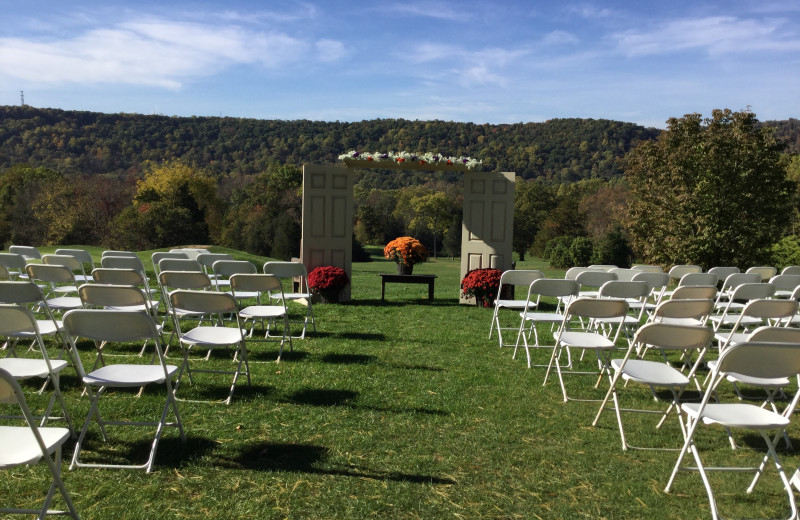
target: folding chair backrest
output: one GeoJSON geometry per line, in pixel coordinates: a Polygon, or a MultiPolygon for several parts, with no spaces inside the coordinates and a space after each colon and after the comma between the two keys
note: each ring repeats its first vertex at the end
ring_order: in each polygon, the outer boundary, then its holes
{"type": "Polygon", "coordinates": [[[675,350],[700,349],[708,346],[714,338],[714,331],[709,327],[671,324],[667,323],[653,322],[640,327],[634,336],[634,343],[651,346],[663,350],[675,350]]]}
{"type": "Polygon", "coordinates": [[[566,314],[570,316],[574,316],[582,318],[594,318],[603,319],[626,316],[628,309],[628,304],[625,300],[609,299],[579,298],[569,303],[567,307],[566,314]]]}
{"type": "Polygon", "coordinates": [[[65,266],[53,264],[28,264],[25,269],[31,280],[37,280],[52,283],[70,283],[74,284],[75,280],[73,272],[65,266]]]}
{"type": "Polygon", "coordinates": [[[710,298],[702,299],[672,299],[661,302],[654,311],[654,319],[662,318],[679,319],[697,319],[702,321],[710,315],[714,308],[714,300],[710,298]]]}
{"type": "Polygon", "coordinates": [[[73,272],[79,271],[83,272],[83,267],[81,262],[74,256],[68,255],[45,254],[42,258],[42,263],[48,265],[56,265],[65,267],[73,272]]]}
{"type": "Polygon", "coordinates": [[[575,280],[578,275],[583,272],[591,270],[587,267],[573,267],[568,269],[565,273],[564,279],[575,280]]]}
{"type": "Polygon", "coordinates": [[[757,273],[733,273],[726,277],[722,285],[722,291],[731,291],[740,285],[747,283],[761,283],[761,276],[757,273]]]}
{"type": "Polygon", "coordinates": [[[725,280],[729,275],[736,274],[741,272],[739,268],[734,266],[716,266],[708,270],[709,274],[710,273],[716,274],[720,280],[725,280]]]}
{"type": "Polygon", "coordinates": [[[776,286],[776,291],[786,291],[791,292],[800,286],[800,274],[780,274],[772,277],[769,282],[776,286]]]}
{"type": "Polygon", "coordinates": [[[19,334],[33,334],[38,332],[37,322],[30,310],[19,305],[9,304],[0,304],[0,335],[5,337],[12,336],[19,334]]]}
{"type": "Polygon", "coordinates": [[[652,292],[658,292],[666,288],[670,280],[668,273],[658,272],[637,272],[631,281],[642,281],[648,284],[652,292]]]}
{"type": "Polygon", "coordinates": [[[674,265],[669,271],[669,275],[671,279],[676,280],[680,280],[685,274],[692,273],[702,273],[702,268],[697,265],[674,265]]]}
{"type": "Polygon", "coordinates": [[[132,269],[137,271],[144,275],[145,273],[145,269],[141,259],[137,256],[105,256],[101,258],[101,265],[103,268],[122,269],[132,269]]]}
{"type": "Polygon", "coordinates": [[[0,264],[0,280],[10,280],[11,276],[7,269],[4,265],[0,264]]]}
{"type": "Polygon", "coordinates": [[[781,272],[781,274],[792,275],[800,275],[800,266],[794,265],[790,266],[788,266],[784,268],[781,272]]]}
{"type": "Polygon", "coordinates": [[[236,313],[238,309],[234,298],[230,293],[207,291],[175,290],[169,296],[173,308],[196,313],[223,314],[232,313],[236,313]]]}
{"type": "Polygon", "coordinates": [[[607,272],[613,273],[617,275],[617,279],[623,281],[632,281],[635,276],[641,272],[634,269],[618,268],[613,268],[607,272]]]}
{"type": "Polygon", "coordinates": [[[253,274],[257,273],[257,267],[251,261],[225,260],[218,260],[212,264],[212,267],[214,274],[220,277],[228,278],[235,274],[253,274]]]}
{"type": "Polygon", "coordinates": [[[766,319],[784,320],[796,314],[798,309],[798,301],[790,299],[757,299],[755,300],[750,300],[745,306],[742,311],[742,315],[766,319]]]}
{"type": "Polygon", "coordinates": [[[22,256],[27,260],[41,259],[42,255],[36,247],[28,246],[13,245],[8,248],[10,253],[18,254],[22,256]]]}
{"type": "Polygon", "coordinates": [[[132,269],[110,268],[97,268],[92,271],[92,275],[95,282],[99,284],[122,285],[132,285],[137,286],[144,285],[145,281],[142,277],[142,274],[136,270],[132,269]]]}
{"type": "Polygon", "coordinates": [[[738,301],[771,298],[775,292],[775,286],[769,283],[746,283],[736,287],[730,297],[732,301],[738,301]]]}
{"type": "Polygon", "coordinates": [[[223,260],[234,260],[233,256],[229,254],[221,253],[202,253],[197,256],[197,260],[208,272],[212,270],[213,265],[216,261],[223,260]]]}
{"type": "Polygon", "coordinates": [[[617,275],[606,271],[594,270],[590,270],[581,273],[576,277],[576,281],[581,285],[581,288],[598,288],[608,281],[617,280],[617,275]]]}
{"type": "Polygon", "coordinates": [[[75,339],[80,337],[98,341],[125,342],[139,341],[145,339],[158,339],[158,335],[156,325],[151,316],[142,312],[133,312],[122,310],[88,309],[69,310],[64,316],[64,326],[70,337],[75,339]]]}
{"type": "Polygon", "coordinates": [[[305,265],[300,262],[271,261],[264,264],[263,269],[265,274],[272,274],[280,278],[307,277],[307,271],[305,265]]]}
{"type": "Polygon", "coordinates": [[[201,289],[207,289],[213,287],[207,274],[200,271],[162,271],[159,276],[159,282],[162,287],[166,289],[184,289],[188,290],[201,289]]]}
{"type": "Polygon", "coordinates": [[[0,264],[4,265],[9,271],[14,272],[24,273],[27,262],[23,256],[15,253],[0,253],[0,264]]]}
{"type": "Polygon", "coordinates": [[[187,258],[192,259],[196,259],[201,254],[211,253],[208,249],[200,248],[178,248],[176,249],[171,249],[170,252],[173,253],[181,253],[185,254],[187,258]]]}
{"type": "Polygon", "coordinates": [[[92,307],[119,307],[148,305],[148,301],[145,295],[141,289],[132,285],[83,284],[79,289],[79,295],[84,305],[92,307]]]}
{"type": "Polygon", "coordinates": [[[662,267],[657,265],[639,264],[634,264],[631,268],[642,272],[655,273],[664,273],[662,267]]]}
{"type": "Polygon", "coordinates": [[[40,302],[44,300],[44,295],[40,287],[31,281],[5,281],[0,283],[0,302],[5,303],[13,303],[18,304],[40,302]]]}
{"type": "Polygon", "coordinates": [[[762,281],[767,281],[771,278],[777,274],[777,268],[770,266],[754,266],[756,267],[751,267],[745,272],[750,273],[756,273],[762,276],[762,281]]]}
{"type": "Polygon", "coordinates": [[[55,254],[58,255],[66,255],[75,257],[79,261],[84,264],[87,264],[94,267],[94,261],[91,255],[88,251],[81,249],[77,249],[59,248],[61,249],[56,249],[55,254]]]}
{"type": "Polygon", "coordinates": [[[677,287],[671,297],[672,300],[687,299],[715,299],[717,295],[717,287],[713,285],[706,286],[681,286],[677,287]]]}
{"type": "Polygon", "coordinates": [[[637,299],[641,299],[649,295],[651,289],[646,282],[640,281],[631,281],[613,280],[605,283],[600,287],[599,296],[606,298],[637,299]]]}
{"type": "Polygon", "coordinates": [[[719,280],[718,275],[711,273],[688,273],[681,277],[678,286],[716,286],[719,280]]]}
{"type": "Polygon", "coordinates": [[[255,273],[235,273],[230,276],[230,282],[234,295],[237,291],[244,292],[256,292],[261,293],[278,292],[282,292],[282,285],[280,279],[274,275],[255,273]]]}
{"type": "Polygon", "coordinates": [[[771,378],[790,377],[800,373],[800,343],[784,343],[747,341],[733,345],[722,351],[719,358],[715,372],[730,373],[732,372],[746,376],[762,378],[771,378]]]}
{"type": "Polygon", "coordinates": [[[178,259],[166,258],[159,261],[158,268],[158,272],[169,271],[182,271],[203,272],[203,267],[197,260],[191,259],[178,259]]]}
{"type": "Polygon", "coordinates": [[[575,280],[565,279],[552,279],[545,278],[539,279],[532,282],[529,289],[529,294],[534,295],[542,295],[540,296],[559,298],[564,297],[577,296],[579,292],[579,285],[575,280]]]}
{"type": "Polygon", "coordinates": [[[500,286],[523,286],[528,287],[535,280],[546,277],[543,272],[539,270],[507,270],[502,273],[500,281],[500,286]]]}
{"type": "Polygon", "coordinates": [[[610,271],[614,269],[618,269],[618,266],[614,265],[597,264],[593,264],[589,266],[590,269],[594,269],[606,271],[610,271]]]}
{"type": "Polygon", "coordinates": [[[118,256],[137,257],[138,259],[138,254],[134,252],[130,251],[118,250],[104,250],[101,255],[101,257],[111,256],[115,256],[120,257],[118,256]]]}
{"type": "Polygon", "coordinates": [[[155,252],[151,255],[151,259],[156,277],[160,271],[159,266],[159,262],[164,259],[168,258],[175,259],[188,259],[189,257],[183,252],[155,252]]]}
{"type": "Polygon", "coordinates": [[[792,327],[778,326],[763,326],[754,330],[748,337],[748,341],[772,342],[785,343],[800,343],[800,329],[792,327]]]}

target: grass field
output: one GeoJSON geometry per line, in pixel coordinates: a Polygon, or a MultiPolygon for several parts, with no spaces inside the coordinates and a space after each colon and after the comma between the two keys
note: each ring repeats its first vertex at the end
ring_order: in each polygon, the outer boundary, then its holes
{"type": "MultiPolygon", "coordinates": [[[[64,469],[64,480],[83,519],[195,518],[324,519],[630,518],[681,519],[710,517],[707,499],[698,474],[681,473],[671,494],[663,492],[677,453],[621,450],[613,412],[606,413],[598,427],[591,427],[597,403],[562,402],[556,379],[542,387],[543,368],[526,369],[524,354],[513,360],[511,349],[499,349],[495,338],[487,339],[491,309],[459,305],[459,260],[439,259],[415,266],[415,273],[437,273],[436,302],[428,303],[424,285],[390,285],[386,302],[380,302],[380,272],[393,272],[395,265],[376,257],[375,262],[353,264],[351,303],[315,306],[318,332],[301,341],[276,365],[276,347],[251,349],[252,386],[239,385],[231,404],[180,402],[188,443],[182,444],[174,430],[166,433],[159,448],[154,474],[124,470],[64,469]]],[[[785,497],[771,468],[752,495],[745,495],[748,475],[712,474],[722,512],[733,517],[774,517],[784,515],[785,497]]],[[[40,502],[48,483],[45,465],[3,473],[0,489],[3,504],[30,505],[40,502]]],[[[103,445],[95,428],[85,454],[138,461],[145,459],[152,431],[110,429],[111,441],[103,445]]],[[[732,452],[723,431],[711,430],[698,438],[699,448],[713,460],[761,460],[759,436],[736,436],[743,448],[732,452]]],[[[120,392],[104,397],[105,416],[152,417],[158,414],[164,393],[153,388],[137,399],[133,393],[120,392]]],[[[661,431],[653,430],[653,417],[625,417],[631,443],[679,447],[682,439],[674,420],[661,431]]],[[[224,399],[229,385],[228,376],[198,375],[194,385],[181,387],[180,397],[193,399],[224,399]]],[[[70,412],[80,425],[89,409],[72,369],[66,369],[62,382],[70,412]]],[[[632,386],[624,392],[625,403],[655,407],[649,391],[632,386]]],[[[228,368],[232,357],[221,352],[194,363],[228,368]]],[[[578,393],[602,395],[592,389],[593,378],[574,378],[569,381],[578,393]]],[[[789,474],[800,464],[798,453],[782,453],[789,474]]],[[[94,346],[82,343],[84,363],[94,362],[94,346]]],[[[517,263],[519,268],[543,268],[536,260],[517,263]]],[[[796,423],[789,432],[795,446],[800,446],[796,423]]],[[[33,396],[32,405],[41,406],[44,398],[33,396]]],[[[236,254],[260,264],[265,259],[236,254]]],[[[68,461],[73,449],[69,444],[64,456],[68,461]]],[[[504,318],[514,323],[514,312],[504,318]]]]}

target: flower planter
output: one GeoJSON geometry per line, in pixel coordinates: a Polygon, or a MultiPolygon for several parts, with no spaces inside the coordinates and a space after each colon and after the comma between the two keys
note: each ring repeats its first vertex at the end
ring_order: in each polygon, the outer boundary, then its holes
{"type": "Polygon", "coordinates": [[[409,275],[413,274],[413,264],[409,265],[404,264],[402,263],[398,263],[397,266],[397,274],[400,275],[409,275]]]}
{"type": "Polygon", "coordinates": [[[316,293],[318,294],[320,303],[339,303],[342,290],[342,288],[330,288],[320,290],[316,293]]]}

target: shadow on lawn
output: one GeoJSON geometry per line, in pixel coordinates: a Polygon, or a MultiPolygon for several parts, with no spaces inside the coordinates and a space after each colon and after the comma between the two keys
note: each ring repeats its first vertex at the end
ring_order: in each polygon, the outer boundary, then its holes
{"type": "Polygon", "coordinates": [[[426,475],[410,474],[391,471],[377,471],[373,469],[352,465],[341,468],[331,468],[321,467],[326,461],[330,450],[326,447],[314,445],[286,443],[262,443],[245,447],[238,457],[227,462],[231,467],[245,469],[261,471],[280,471],[374,479],[375,480],[406,482],[422,484],[455,484],[456,482],[450,479],[426,475]]]}
{"type": "Polygon", "coordinates": [[[443,416],[448,414],[442,411],[425,408],[410,408],[412,409],[378,407],[360,405],[356,403],[351,403],[360,396],[358,392],[348,390],[326,389],[314,389],[310,388],[295,392],[287,397],[286,401],[292,404],[301,405],[327,407],[337,406],[350,408],[356,410],[371,410],[380,412],[399,413],[408,413],[408,412],[431,415],[438,415],[443,416]]]}

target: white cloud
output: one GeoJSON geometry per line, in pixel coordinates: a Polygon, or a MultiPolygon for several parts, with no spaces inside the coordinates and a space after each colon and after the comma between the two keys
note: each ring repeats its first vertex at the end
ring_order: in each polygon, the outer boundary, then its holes
{"type": "Polygon", "coordinates": [[[463,22],[471,19],[472,17],[468,12],[460,8],[454,8],[444,3],[438,2],[422,2],[418,3],[398,3],[380,7],[380,11],[395,13],[403,15],[418,16],[456,22],[463,22]]]}
{"type": "Polygon", "coordinates": [[[38,41],[15,38],[0,38],[0,74],[25,79],[32,83],[127,84],[155,86],[175,89],[195,78],[213,75],[229,66],[239,64],[256,64],[267,69],[274,69],[306,60],[313,51],[321,61],[334,61],[344,56],[344,45],[334,40],[319,40],[316,45],[280,32],[251,31],[235,25],[223,26],[154,19],[140,19],[119,24],[111,28],[90,30],[70,39],[38,41]]]}
{"type": "Polygon", "coordinates": [[[614,38],[623,52],[631,56],[666,54],[689,49],[703,50],[713,55],[753,51],[766,51],[787,52],[800,50],[800,42],[795,35],[784,34],[779,31],[785,24],[783,20],[775,19],[756,20],[752,19],[741,19],[729,16],[718,16],[693,19],[682,19],[671,21],[659,28],[645,31],[631,30],[616,34],[614,38]]]}
{"type": "Polygon", "coordinates": [[[549,33],[543,38],[542,43],[549,46],[562,45],[571,45],[579,43],[579,39],[574,34],[560,30],[556,30],[549,33]]]}

